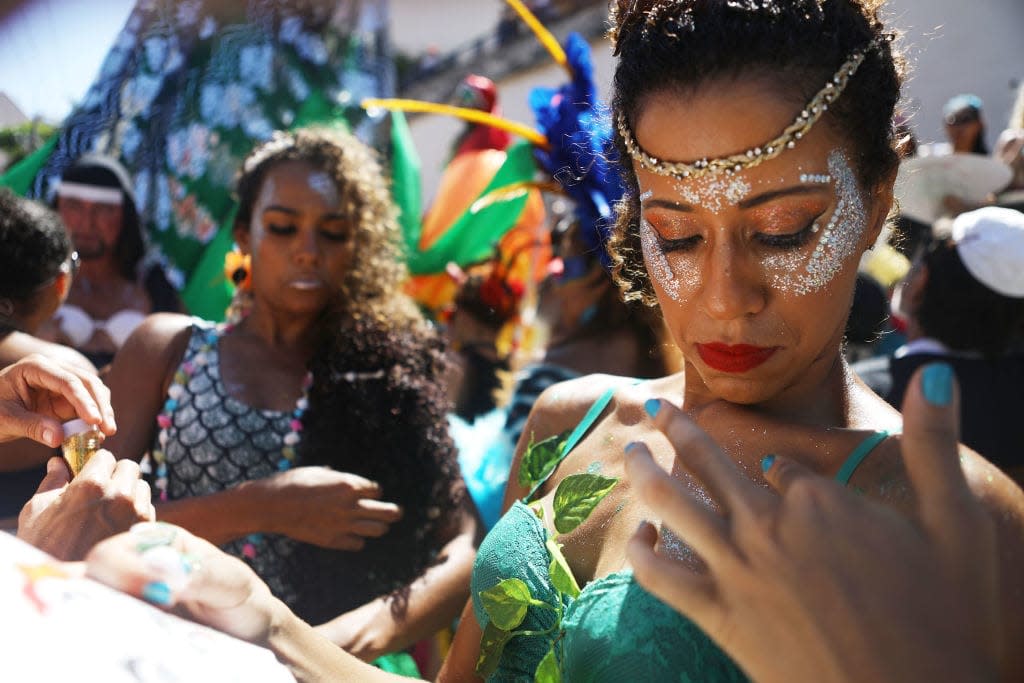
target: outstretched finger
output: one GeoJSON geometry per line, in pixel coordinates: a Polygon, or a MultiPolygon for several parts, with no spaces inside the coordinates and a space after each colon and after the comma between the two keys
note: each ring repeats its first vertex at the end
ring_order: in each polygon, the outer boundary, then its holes
{"type": "Polygon", "coordinates": [[[358,500],[357,507],[361,517],[372,520],[387,523],[392,523],[397,521],[402,518],[403,512],[401,507],[393,503],[366,498],[358,500]]]}
{"type": "Polygon", "coordinates": [[[52,448],[59,447],[62,441],[62,430],[60,421],[52,417],[31,411],[17,405],[8,405],[5,410],[0,411],[0,420],[4,424],[0,430],[0,442],[21,438],[27,438],[52,448]]]}
{"type": "MultiPolygon", "coordinates": [[[[654,414],[655,425],[664,433],[675,449],[680,462],[707,488],[712,497],[730,513],[734,513],[743,508],[752,508],[769,503],[769,495],[740,472],[733,462],[711,438],[681,411],[667,401],[657,400],[657,410],[654,414]]],[[[653,404],[648,402],[653,409],[653,404]]]]}
{"type": "Polygon", "coordinates": [[[720,558],[732,552],[727,523],[716,512],[698,500],[677,481],[656,464],[645,444],[641,442],[633,442],[626,447],[626,472],[631,486],[642,501],[674,531],[680,536],[684,536],[698,554],[710,564],[715,564],[720,558]]]}
{"type": "Polygon", "coordinates": [[[799,481],[813,481],[817,482],[828,481],[801,464],[788,458],[769,455],[762,459],[762,468],[766,482],[783,497],[791,487],[799,481]]]}
{"type": "Polygon", "coordinates": [[[721,620],[714,617],[719,608],[714,600],[714,586],[710,576],[698,574],[680,561],[655,552],[655,547],[658,537],[657,531],[651,524],[644,522],[627,544],[627,555],[637,581],[647,590],[688,617],[706,631],[721,620]]]}
{"type": "Polygon", "coordinates": [[[903,402],[904,431],[901,441],[902,453],[908,476],[914,488],[922,516],[935,516],[934,522],[942,523],[942,517],[959,514],[953,502],[970,499],[972,495],[968,487],[959,459],[959,392],[951,366],[945,363],[933,363],[919,370],[912,379],[903,402]]]}

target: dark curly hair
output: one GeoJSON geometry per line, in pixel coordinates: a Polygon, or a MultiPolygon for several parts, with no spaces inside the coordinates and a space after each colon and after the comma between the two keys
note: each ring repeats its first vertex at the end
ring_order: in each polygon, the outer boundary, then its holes
{"type": "Polygon", "coordinates": [[[55,212],[40,203],[17,196],[6,188],[0,188],[0,297],[6,298],[16,305],[30,305],[32,297],[42,285],[55,277],[72,252],[72,245],[63,223],[55,212]]]}
{"type": "Polygon", "coordinates": [[[1020,334],[1024,327],[1024,299],[1004,296],[990,289],[977,280],[965,267],[954,242],[947,239],[931,245],[922,258],[927,270],[927,279],[914,316],[924,333],[956,351],[979,352],[990,358],[1003,354],[1020,339],[1020,334]]]}
{"type": "MultiPolygon", "coordinates": [[[[791,99],[797,113],[853,53],[874,44],[841,96],[833,103],[819,125],[828,125],[849,141],[861,186],[868,189],[887,178],[898,165],[893,118],[902,83],[902,62],[878,16],[882,0],[613,0],[610,12],[611,32],[618,60],[614,78],[613,112],[633,128],[648,96],[658,91],[692,92],[706,82],[745,73],[774,79],[779,93],[791,99]]],[[[609,242],[614,277],[628,300],[640,300],[654,306],[654,290],[644,268],[639,237],[639,190],[632,164],[624,163],[622,169],[627,191],[618,208],[617,221],[609,242]]],[[[622,160],[631,158],[617,129],[614,139],[622,160]]]]}
{"type": "MultiPolygon", "coordinates": [[[[237,221],[247,229],[256,197],[269,169],[284,161],[304,161],[321,168],[336,180],[344,210],[358,217],[353,263],[341,291],[320,322],[321,340],[309,366],[314,378],[308,410],[303,415],[304,436],[298,448],[298,460],[305,465],[322,465],[363,476],[381,484],[383,499],[401,504],[404,516],[381,538],[369,539],[360,553],[330,550],[301,543],[287,561],[301,593],[292,608],[309,622],[328,620],[375,597],[399,590],[437,560],[442,541],[450,536],[466,494],[459,473],[454,445],[447,431],[444,351],[440,338],[401,289],[407,274],[401,256],[397,215],[374,152],[349,133],[308,129],[278,135],[257,149],[244,162],[236,190],[240,203],[237,221]]],[[[392,605],[400,612],[405,605],[400,592],[392,605]]]]}

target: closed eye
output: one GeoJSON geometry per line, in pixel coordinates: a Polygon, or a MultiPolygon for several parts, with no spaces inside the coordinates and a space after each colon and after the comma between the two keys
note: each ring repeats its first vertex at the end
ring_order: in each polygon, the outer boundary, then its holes
{"type": "Polygon", "coordinates": [[[666,253],[679,251],[686,252],[695,249],[703,238],[701,234],[694,235],[682,238],[667,239],[660,235],[657,230],[652,230],[655,236],[661,250],[666,253]]]}
{"type": "Polygon", "coordinates": [[[782,234],[776,234],[758,233],[755,238],[762,244],[773,249],[788,250],[795,250],[804,246],[809,242],[816,232],[815,228],[817,221],[813,221],[804,228],[794,233],[782,234]]]}
{"type": "Polygon", "coordinates": [[[292,224],[284,224],[270,223],[266,226],[269,232],[276,235],[289,235],[294,234],[297,230],[296,226],[292,224]]]}
{"type": "Polygon", "coordinates": [[[323,230],[319,233],[328,241],[340,243],[346,242],[352,239],[352,235],[350,231],[342,231],[338,232],[323,230]]]}

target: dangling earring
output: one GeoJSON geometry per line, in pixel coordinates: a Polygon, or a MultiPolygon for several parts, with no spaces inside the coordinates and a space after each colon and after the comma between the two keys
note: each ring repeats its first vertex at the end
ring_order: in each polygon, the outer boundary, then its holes
{"type": "Polygon", "coordinates": [[[233,250],[228,252],[225,257],[225,276],[235,287],[232,299],[225,313],[225,321],[230,325],[234,325],[240,322],[249,312],[252,306],[251,285],[251,258],[249,254],[243,254],[236,245],[233,250]]]}
{"type": "Polygon", "coordinates": [[[251,258],[249,254],[243,254],[236,246],[225,255],[225,276],[237,289],[248,290],[251,286],[251,258]]]}

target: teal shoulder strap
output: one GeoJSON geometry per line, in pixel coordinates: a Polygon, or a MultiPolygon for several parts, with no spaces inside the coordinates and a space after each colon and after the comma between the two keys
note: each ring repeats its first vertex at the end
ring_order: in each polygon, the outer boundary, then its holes
{"type": "Polygon", "coordinates": [[[848,457],[841,467],[836,477],[836,481],[844,486],[847,485],[850,479],[857,468],[870,453],[882,442],[890,436],[899,432],[883,430],[874,433],[861,442],[855,450],[848,457]]]}
{"type": "MultiPolygon", "coordinates": [[[[597,421],[610,402],[615,392],[615,386],[604,391],[598,399],[591,406],[588,411],[566,439],[555,465],[543,479],[536,483],[525,498],[526,501],[532,500],[536,493],[557,469],[560,464],[593,426],[597,421]]],[[[638,384],[643,380],[635,380],[633,384],[638,384]]]]}

